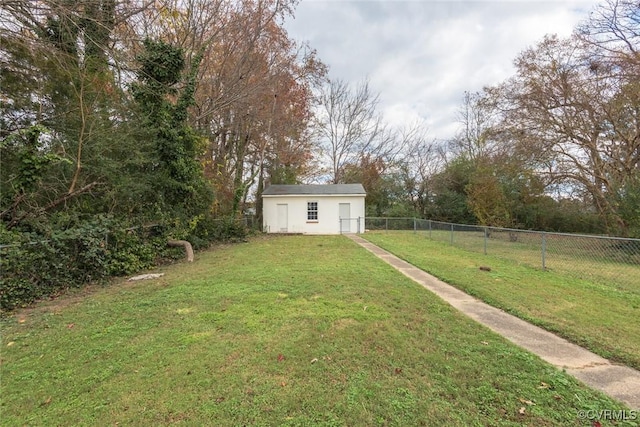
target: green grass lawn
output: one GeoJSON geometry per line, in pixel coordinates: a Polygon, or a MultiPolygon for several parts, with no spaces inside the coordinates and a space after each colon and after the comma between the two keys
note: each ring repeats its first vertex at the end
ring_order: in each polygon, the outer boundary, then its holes
{"type": "Polygon", "coordinates": [[[640,370],[640,294],[637,289],[629,289],[593,283],[553,271],[544,271],[495,256],[469,252],[452,246],[446,243],[430,240],[424,235],[402,232],[365,233],[365,238],[429,273],[493,305],[554,332],[605,357],[640,370]],[[490,272],[479,271],[480,265],[492,268],[490,272]]]}
{"type": "MultiPolygon", "coordinates": [[[[594,238],[576,237],[551,233],[545,233],[545,266],[547,270],[606,286],[640,295],[640,255],[635,250],[620,248],[620,241],[594,238]]],[[[478,253],[486,253],[492,256],[511,260],[516,263],[542,269],[542,234],[534,232],[523,232],[511,233],[492,230],[490,238],[484,239],[484,232],[481,228],[476,231],[457,231],[453,233],[454,246],[478,253]]],[[[452,237],[451,232],[441,229],[429,231],[420,230],[416,233],[430,239],[450,244],[452,237]]],[[[413,231],[393,231],[394,234],[413,234],[413,231]]]]}
{"type": "Polygon", "coordinates": [[[165,277],[141,282],[119,282],[43,303],[2,320],[0,425],[78,425],[355,426],[591,426],[591,421],[578,418],[578,410],[622,410],[622,405],[590,389],[461,314],[345,237],[286,236],[254,239],[250,243],[219,247],[198,255],[196,261],[164,268],[165,277]]]}

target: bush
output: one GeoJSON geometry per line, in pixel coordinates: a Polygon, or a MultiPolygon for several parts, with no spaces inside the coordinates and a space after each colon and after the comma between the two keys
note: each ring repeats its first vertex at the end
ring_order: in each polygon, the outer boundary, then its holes
{"type": "Polygon", "coordinates": [[[199,220],[187,236],[186,239],[192,244],[195,249],[198,249],[209,246],[211,243],[219,241],[243,241],[248,236],[249,232],[244,219],[230,218],[218,218],[206,217],[199,220]]]}
{"type": "Polygon", "coordinates": [[[126,230],[118,230],[109,234],[107,238],[107,274],[110,276],[118,276],[130,274],[145,269],[153,267],[156,263],[156,260],[163,251],[166,240],[162,236],[146,239],[144,233],[131,229],[126,230]]]}
{"type": "Polygon", "coordinates": [[[0,269],[3,273],[0,279],[0,309],[9,310],[19,306],[24,306],[37,299],[54,294],[65,288],[72,286],[76,283],[75,270],[69,267],[70,263],[68,252],[58,241],[41,241],[25,242],[19,242],[13,246],[4,248],[0,257],[0,269]]]}
{"type": "Polygon", "coordinates": [[[137,226],[103,215],[98,215],[88,218],[74,218],[61,216],[50,222],[46,226],[34,227],[37,232],[8,231],[0,224],[0,255],[0,310],[5,311],[25,306],[41,298],[57,294],[66,289],[81,286],[90,282],[99,282],[113,276],[128,275],[164,262],[182,258],[183,254],[180,249],[170,248],[166,244],[169,237],[189,240],[196,249],[207,247],[214,241],[243,241],[249,233],[244,221],[231,218],[217,219],[201,216],[187,222],[176,222],[172,226],[160,225],[148,227],[137,226]]]}
{"type": "Polygon", "coordinates": [[[166,246],[166,238],[159,236],[148,239],[141,233],[125,228],[125,224],[104,216],[97,216],[91,219],[74,224],[75,220],[66,219],[54,225],[57,229],[45,234],[36,233],[0,232],[0,244],[9,244],[0,251],[0,268],[3,273],[0,279],[0,310],[8,310],[27,305],[40,298],[56,294],[65,289],[82,286],[86,283],[100,281],[112,276],[128,274],[153,266],[158,256],[162,256],[166,246]]]}

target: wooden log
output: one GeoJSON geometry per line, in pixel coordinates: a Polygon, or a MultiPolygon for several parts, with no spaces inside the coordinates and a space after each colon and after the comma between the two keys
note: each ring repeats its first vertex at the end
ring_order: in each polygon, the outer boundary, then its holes
{"type": "Polygon", "coordinates": [[[182,240],[169,240],[167,244],[172,247],[183,247],[185,251],[186,255],[186,258],[187,262],[193,262],[194,260],[194,254],[191,243],[190,242],[182,240]]]}

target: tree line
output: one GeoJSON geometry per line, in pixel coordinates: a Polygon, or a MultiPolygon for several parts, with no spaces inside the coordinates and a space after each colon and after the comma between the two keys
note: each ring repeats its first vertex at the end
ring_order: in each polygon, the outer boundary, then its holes
{"type": "Polygon", "coordinates": [[[458,114],[459,130],[451,140],[429,140],[422,126],[403,131],[389,131],[372,111],[377,101],[375,94],[370,94],[366,82],[348,91],[341,82],[332,82],[322,90],[319,131],[325,143],[332,182],[362,181],[368,191],[368,216],[406,215],[453,222],[556,231],[581,232],[640,237],[640,4],[631,0],[607,0],[595,8],[567,39],[548,35],[536,45],[521,52],[514,61],[515,74],[499,84],[463,94],[458,114]]]}
{"type": "Polygon", "coordinates": [[[293,1],[229,1],[65,0],[17,1],[2,1],[2,115],[1,130],[3,162],[1,215],[6,229],[35,228],[64,212],[80,215],[108,212],[116,216],[144,218],[148,222],[179,219],[188,222],[200,214],[234,215],[240,212],[257,181],[293,181],[304,176],[309,166],[310,141],[307,135],[313,86],[324,76],[326,68],[311,49],[290,39],[282,27],[283,19],[293,13],[293,1]]]}
{"type": "MultiPolygon", "coordinates": [[[[39,251],[72,263],[87,257],[84,281],[96,276],[125,273],[150,263],[166,236],[206,243],[239,232],[231,219],[253,211],[260,224],[262,190],[270,184],[363,182],[368,194],[368,215],[410,215],[457,222],[640,236],[640,14],[633,0],[606,0],[565,40],[551,35],[515,58],[516,74],[501,84],[465,94],[460,109],[460,132],[450,141],[431,140],[422,122],[400,129],[389,126],[377,110],[379,98],[365,81],[355,86],[328,78],[328,68],[309,45],[291,39],[283,24],[294,15],[297,0],[0,0],[0,218],[0,244],[53,241],[39,251]],[[112,230],[150,229],[159,240],[151,248],[141,236],[112,230]],[[100,272],[91,271],[90,264],[102,266],[100,272]]],[[[24,248],[1,256],[3,270],[26,264],[15,259],[30,259],[24,248]]],[[[15,267],[19,293],[45,278],[29,279],[15,267]]],[[[46,259],[30,264],[46,266],[46,259]]]]}
{"type": "Polygon", "coordinates": [[[0,260],[3,272],[0,301],[5,308],[72,285],[117,274],[125,274],[150,265],[166,255],[166,238],[187,239],[199,247],[221,238],[242,237],[244,231],[233,219],[241,215],[257,189],[269,182],[295,182],[308,174],[312,164],[310,132],[312,90],[325,78],[326,68],[312,49],[291,39],[282,26],[285,18],[293,15],[295,0],[163,0],[0,0],[0,153],[2,161],[0,181],[0,260]]]}

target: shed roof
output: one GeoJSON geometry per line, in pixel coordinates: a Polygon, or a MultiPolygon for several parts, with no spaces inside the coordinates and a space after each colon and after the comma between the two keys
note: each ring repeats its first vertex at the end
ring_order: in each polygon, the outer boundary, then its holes
{"type": "Polygon", "coordinates": [[[366,192],[362,184],[329,184],[327,185],[271,185],[264,190],[262,195],[265,196],[302,195],[366,195],[366,192]]]}

